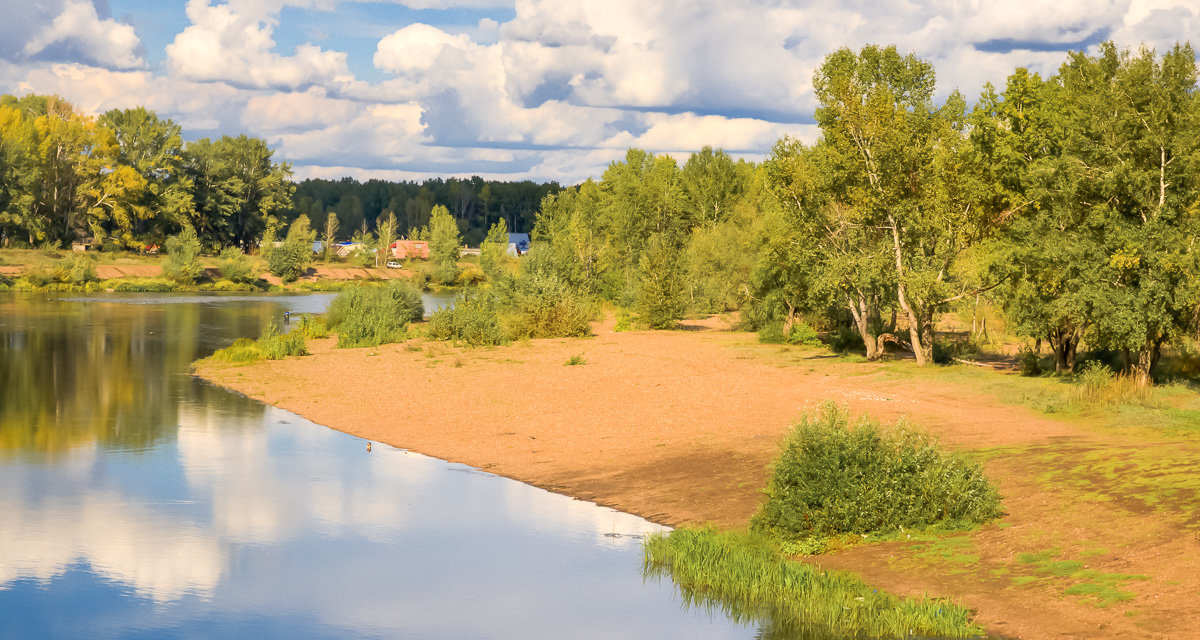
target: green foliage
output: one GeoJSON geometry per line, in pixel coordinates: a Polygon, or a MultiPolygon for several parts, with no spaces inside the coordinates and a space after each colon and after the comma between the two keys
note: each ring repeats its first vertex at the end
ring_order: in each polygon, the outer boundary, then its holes
{"type": "Polygon", "coordinates": [[[508,245],[508,231],[507,224],[503,218],[493,224],[481,246],[480,259],[480,267],[488,280],[495,280],[504,273],[504,266],[508,259],[507,249],[508,245]]]}
{"type": "Polygon", "coordinates": [[[223,278],[238,283],[249,283],[257,279],[253,272],[253,268],[248,257],[237,247],[227,247],[220,253],[218,263],[218,270],[223,278]]]}
{"type": "Polygon", "coordinates": [[[951,523],[977,524],[1000,515],[999,495],[983,473],[981,466],[958,454],[944,452],[932,437],[915,431],[901,423],[887,430],[865,416],[852,424],[846,411],[828,402],[817,415],[805,415],[794,428],[773,468],[765,502],[752,520],[753,528],[787,539],[890,532],[899,529],[951,523]]]}
{"type": "Polygon", "coordinates": [[[166,255],[163,262],[163,276],[179,284],[192,284],[203,274],[203,268],[199,259],[201,247],[200,241],[194,229],[190,226],[185,226],[178,235],[168,238],[165,243],[166,255]]]}
{"type": "Polygon", "coordinates": [[[329,337],[329,332],[323,317],[312,315],[304,315],[292,332],[303,336],[307,339],[319,339],[329,337]]]}
{"type": "Polygon", "coordinates": [[[665,234],[654,234],[647,242],[639,263],[638,275],[639,279],[638,309],[644,322],[654,329],[673,329],[685,313],[687,304],[683,269],[679,246],[665,234]]]}
{"type": "Polygon", "coordinates": [[[576,366],[586,364],[586,360],[582,354],[575,354],[568,359],[564,364],[567,366],[576,366]]]}
{"type": "Polygon", "coordinates": [[[269,271],[278,277],[285,283],[294,281],[306,272],[313,259],[313,253],[312,248],[315,241],[315,232],[310,228],[307,216],[302,215],[292,223],[282,245],[272,248],[267,257],[269,271]]]}
{"type": "Polygon", "coordinates": [[[177,289],[177,285],[167,280],[145,279],[132,279],[117,283],[113,288],[117,292],[169,292],[177,289]]]}
{"type": "Polygon", "coordinates": [[[94,262],[88,255],[76,253],[70,256],[57,265],[55,269],[54,278],[60,282],[79,285],[98,281],[94,262]]]}
{"type": "Polygon", "coordinates": [[[823,344],[817,331],[804,322],[794,322],[786,336],[784,334],[784,322],[775,321],[760,329],[758,333],[759,341],[764,343],[801,345],[812,347],[821,347],[823,344]]]}
{"type": "Polygon", "coordinates": [[[407,326],[412,322],[418,321],[424,316],[424,308],[420,290],[408,281],[393,281],[384,286],[358,286],[345,289],[331,302],[326,318],[327,327],[338,334],[338,348],[347,348],[372,346],[405,340],[407,326]]]}
{"type": "Polygon", "coordinates": [[[431,211],[428,229],[430,253],[430,260],[435,266],[433,274],[434,280],[440,284],[453,284],[458,276],[458,269],[457,261],[460,253],[461,241],[457,223],[446,208],[441,206],[435,206],[431,211]]]}
{"type": "Polygon", "coordinates": [[[928,598],[901,598],[873,588],[851,573],[822,570],[813,565],[783,558],[770,539],[751,533],[682,528],[667,534],[656,534],[648,538],[644,547],[644,573],[651,578],[668,574],[678,586],[685,603],[706,610],[717,607],[736,621],[757,622],[769,611],[770,624],[781,631],[780,637],[826,637],[832,634],[845,637],[906,638],[914,635],[934,637],[972,637],[982,635],[982,630],[973,624],[970,609],[943,600],[928,598]]]}
{"type": "Polygon", "coordinates": [[[501,325],[499,309],[493,293],[488,291],[468,290],[459,295],[452,306],[438,310],[431,318],[428,325],[428,337],[435,340],[452,340],[462,342],[471,346],[489,346],[506,344],[512,341],[501,325]]]}
{"type": "Polygon", "coordinates": [[[248,363],[265,359],[276,360],[291,356],[303,356],[308,354],[305,342],[305,337],[302,333],[294,331],[282,335],[277,324],[270,322],[264,329],[259,339],[255,341],[245,338],[238,339],[228,347],[215,352],[211,357],[215,360],[234,363],[248,363]]]}
{"type": "Polygon", "coordinates": [[[552,273],[526,273],[500,292],[504,293],[502,323],[510,340],[529,338],[580,337],[591,335],[590,321],[594,315],[593,308],[586,298],[571,290],[565,283],[552,273]]]}

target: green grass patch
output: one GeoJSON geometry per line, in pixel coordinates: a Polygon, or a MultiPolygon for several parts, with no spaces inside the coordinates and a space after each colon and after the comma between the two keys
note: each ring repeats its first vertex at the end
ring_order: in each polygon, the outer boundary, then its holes
{"type": "Polygon", "coordinates": [[[574,366],[586,364],[586,360],[582,354],[575,354],[568,359],[564,364],[567,366],[574,366]]]}
{"type": "Polygon", "coordinates": [[[286,334],[279,333],[278,326],[273,321],[267,325],[258,341],[245,338],[239,339],[228,347],[217,351],[210,358],[218,361],[236,363],[248,363],[266,359],[271,360],[281,359],[288,356],[302,356],[308,354],[305,342],[305,337],[301,332],[293,331],[286,334]]]}
{"type": "MultiPolygon", "coordinates": [[[[1055,580],[1057,584],[1070,583],[1062,590],[1065,594],[1077,597],[1084,603],[1103,608],[1132,599],[1136,595],[1121,588],[1133,581],[1149,580],[1148,576],[1133,574],[1109,573],[1087,568],[1084,561],[1069,559],[1059,559],[1061,552],[1056,548],[1018,554],[1017,561],[1027,571],[1031,570],[1033,574],[1014,576],[1011,580],[1014,585],[1025,585],[1044,580],[1055,580]]],[[[1096,555],[1085,551],[1083,555],[1096,555]]]]}
{"type": "Polygon", "coordinates": [[[709,529],[679,529],[667,535],[652,535],[644,545],[646,576],[669,576],[675,581],[686,603],[692,606],[718,608],[740,622],[757,622],[766,618],[771,628],[790,631],[796,636],[841,634],[856,637],[910,637],[914,634],[944,637],[969,637],[982,635],[967,608],[944,600],[925,598],[902,598],[874,589],[849,572],[824,571],[805,563],[786,559],[768,538],[753,533],[719,532],[709,529]]]}

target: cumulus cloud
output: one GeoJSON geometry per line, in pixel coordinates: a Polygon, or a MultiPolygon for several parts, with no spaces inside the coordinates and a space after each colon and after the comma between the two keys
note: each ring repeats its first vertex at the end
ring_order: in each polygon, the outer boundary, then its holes
{"type": "Polygon", "coordinates": [[[292,56],[273,53],[275,20],[278,10],[285,4],[323,4],[317,3],[256,2],[247,0],[222,4],[210,4],[209,0],[188,0],[186,13],[191,23],[165,48],[171,73],[186,79],[200,81],[219,81],[256,88],[301,89],[316,85],[336,87],[350,83],[353,79],[347,67],[347,53],[325,50],[308,43],[297,45],[292,56]]]}
{"type": "Polygon", "coordinates": [[[77,62],[110,69],[129,69],[145,67],[139,39],[133,27],[101,15],[91,0],[46,0],[18,10],[7,11],[0,29],[0,57],[15,61],[36,61],[77,62]]]}
{"type": "Polygon", "coordinates": [[[970,99],[988,82],[1001,85],[1015,67],[1025,66],[1044,75],[1053,74],[1069,49],[1090,48],[1108,37],[1132,48],[1144,43],[1162,50],[1200,29],[1200,7],[1195,0],[1033,0],[1018,7],[975,0],[927,0],[920,2],[797,0],[659,0],[650,4],[633,0],[389,0],[416,10],[444,10],[456,19],[429,24],[401,24],[379,36],[371,61],[387,78],[372,84],[352,76],[344,37],[363,35],[330,33],[321,46],[305,43],[283,52],[276,47],[276,33],[289,28],[283,8],[329,12],[361,0],[188,0],[188,24],[167,47],[164,74],[138,69],[136,34],[83,0],[45,0],[0,26],[0,90],[59,92],[90,111],[142,103],[196,130],[262,135],[278,148],[278,157],[296,162],[298,176],[349,173],[358,176],[480,175],[574,181],[599,173],[629,145],[679,155],[707,144],[757,158],[782,134],[815,140],[811,78],[824,56],[837,48],[892,43],[935,64],[941,97],[958,88],[970,99]],[[80,42],[87,31],[93,58],[65,55],[65,43],[80,42]],[[56,55],[72,63],[52,65],[56,55]]]}

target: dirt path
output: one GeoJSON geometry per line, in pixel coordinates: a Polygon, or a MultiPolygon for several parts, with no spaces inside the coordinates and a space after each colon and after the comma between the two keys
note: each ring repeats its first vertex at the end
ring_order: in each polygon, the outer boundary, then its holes
{"type": "MultiPolygon", "coordinates": [[[[1200,550],[1187,519],[1168,508],[1147,508],[1142,496],[1122,496],[1120,485],[1098,492],[1087,485],[1090,455],[1129,443],[951,387],[881,376],[873,365],[849,363],[812,352],[757,344],[752,335],[715,331],[713,321],[692,331],[614,333],[603,327],[592,339],[544,340],[492,349],[461,350],[439,343],[392,345],[366,350],[335,350],[331,340],[313,342],[314,356],[242,366],[205,363],[199,375],[336,429],[475,467],[670,524],[711,523],[723,527],[743,526],[756,508],[781,437],[800,414],[828,398],[888,421],[906,415],[957,448],[993,450],[987,471],[1001,486],[1008,516],[978,532],[935,541],[871,544],[817,559],[820,565],[855,570],[880,587],[904,593],[949,596],[977,610],[981,624],[1006,636],[1026,638],[1200,638],[1200,550]],[[1093,583],[1131,597],[1101,607],[1093,583]],[[564,366],[577,353],[587,362],[579,366],[564,366]]],[[[1200,460],[1200,447],[1182,442],[1172,454],[1185,474],[1189,460],[1200,460]]]]}

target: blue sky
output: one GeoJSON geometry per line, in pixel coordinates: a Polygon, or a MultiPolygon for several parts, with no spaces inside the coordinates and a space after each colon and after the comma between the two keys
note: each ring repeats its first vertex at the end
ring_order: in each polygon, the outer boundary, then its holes
{"type": "Polygon", "coordinates": [[[987,81],[999,84],[1017,65],[1052,74],[1070,49],[1090,48],[1108,37],[1130,48],[1144,43],[1160,49],[1200,31],[1200,0],[1032,0],[1009,3],[956,0],[898,3],[887,0],[806,1],[798,0],[425,0],[0,0],[0,93],[60,93],[89,114],[141,104],[181,123],[188,138],[243,133],[264,137],[303,176],[410,179],[455,175],[575,182],[599,174],[631,145],[682,157],[707,143],[758,160],[781,135],[813,140],[811,76],[824,55],[839,47],[893,43],[934,63],[942,96],[956,88],[973,97],[987,81]]]}

